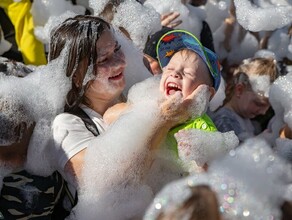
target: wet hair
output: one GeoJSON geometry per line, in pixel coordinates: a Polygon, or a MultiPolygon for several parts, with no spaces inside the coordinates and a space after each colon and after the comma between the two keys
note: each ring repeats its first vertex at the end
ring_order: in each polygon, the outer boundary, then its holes
{"type": "Polygon", "coordinates": [[[156,59],[158,61],[156,50],[156,49],[158,42],[162,36],[173,29],[168,27],[162,27],[162,29],[156,32],[152,35],[149,36],[144,48],[143,52],[148,55],[154,59],[156,59]]]}
{"type": "MultiPolygon", "coordinates": [[[[67,64],[65,67],[67,77],[73,77],[72,82],[72,88],[68,93],[66,99],[65,111],[69,111],[79,105],[79,103],[84,102],[88,104],[83,95],[82,91],[86,90],[89,84],[83,85],[85,76],[90,66],[93,67],[96,65],[97,53],[96,48],[96,44],[101,35],[106,29],[110,29],[110,24],[100,18],[88,15],[79,15],[75,17],[67,19],[53,30],[50,37],[50,46],[48,59],[51,61],[59,57],[65,47],[69,50],[67,55],[68,59],[67,64]],[[86,65],[81,65],[84,61],[86,65]],[[79,79],[79,86],[77,82],[79,79]]],[[[92,73],[95,75],[98,73],[94,72],[92,73]]],[[[94,67],[92,71],[96,71],[94,67]]]]}
{"type": "Polygon", "coordinates": [[[178,220],[182,219],[195,220],[220,220],[220,216],[218,200],[217,201],[216,192],[212,191],[210,187],[206,185],[197,185],[190,187],[192,195],[187,199],[179,206],[172,210],[168,212],[160,213],[156,220],[178,220]]]}
{"type": "Polygon", "coordinates": [[[281,208],[282,216],[281,220],[288,220],[292,219],[292,201],[284,201],[280,208],[281,208]]]}
{"type": "Polygon", "coordinates": [[[33,70],[31,67],[27,66],[24,64],[23,63],[8,59],[4,57],[0,57],[0,72],[7,76],[24,77],[33,71],[33,70]]]}
{"type": "Polygon", "coordinates": [[[8,96],[1,96],[0,99],[0,128],[1,126],[0,133],[0,146],[4,146],[9,145],[13,143],[15,143],[21,140],[25,130],[33,124],[33,119],[32,117],[23,104],[21,100],[16,97],[11,96],[7,95],[8,96]]]}
{"type": "Polygon", "coordinates": [[[226,91],[226,97],[224,101],[224,105],[225,104],[231,100],[233,93],[234,95],[234,90],[235,86],[239,83],[244,83],[249,86],[249,83],[248,78],[249,74],[253,74],[261,76],[265,75],[270,76],[270,83],[274,82],[277,77],[279,76],[279,72],[277,66],[277,64],[275,60],[271,58],[253,58],[251,59],[247,59],[245,60],[234,70],[232,78],[227,82],[226,91]]]}

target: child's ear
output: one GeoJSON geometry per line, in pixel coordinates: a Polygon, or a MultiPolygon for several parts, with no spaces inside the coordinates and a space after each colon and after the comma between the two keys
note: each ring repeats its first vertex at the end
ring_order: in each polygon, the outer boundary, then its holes
{"type": "Polygon", "coordinates": [[[234,93],[235,91],[234,95],[237,97],[240,97],[244,91],[245,89],[245,85],[241,83],[239,83],[235,85],[234,93]]]}
{"type": "Polygon", "coordinates": [[[216,92],[214,87],[210,86],[209,87],[210,96],[209,101],[212,99],[216,92]]]}

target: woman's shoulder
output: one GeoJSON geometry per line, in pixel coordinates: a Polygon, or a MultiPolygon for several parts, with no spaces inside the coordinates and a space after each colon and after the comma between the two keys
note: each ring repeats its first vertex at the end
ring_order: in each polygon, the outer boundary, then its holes
{"type": "Polygon", "coordinates": [[[53,126],[68,125],[72,126],[72,124],[81,124],[79,123],[83,124],[83,122],[81,118],[73,114],[69,113],[62,113],[58,115],[57,115],[54,120],[53,122],[53,126]]]}

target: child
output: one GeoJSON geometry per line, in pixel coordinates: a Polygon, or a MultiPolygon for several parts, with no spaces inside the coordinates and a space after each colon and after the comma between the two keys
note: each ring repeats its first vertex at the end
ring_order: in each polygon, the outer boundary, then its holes
{"type": "MultiPolygon", "coordinates": [[[[162,37],[158,43],[157,50],[158,59],[163,72],[160,84],[160,90],[167,98],[177,92],[180,92],[184,98],[185,98],[200,85],[207,85],[210,93],[210,99],[212,98],[219,86],[220,82],[220,76],[219,63],[216,54],[201,45],[200,41],[190,33],[182,30],[175,30],[169,32],[162,37]]],[[[191,129],[189,128],[201,129],[207,131],[216,131],[217,129],[209,117],[205,113],[202,116],[188,121],[183,124],[172,129],[169,133],[167,139],[167,143],[171,148],[173,150],[177,152],[176,141],[174,137],[175,133],[182,129],[191,129]]],[[[203,106],[207,107],[208,100],[202,100],[203,106]]]]}
{"type": "MultiPolygon", "coordinates": [[[[181,95],[183,100],[185,99],[196,90],[197,92],[203,86],[207,86],[208,94],[201,97],[199,105],[195,106],[193,110],[197,112],[200,116],[186,121],[173,128],[168,132],[166,140],[166,146],[170,149],[178,156],[177,142],[174,136],[174,134],[183,129],[191,129],[193,128],[205,131],[216,131],[216,127],[211,120],[206,114],[203,114],[206,110],[208,103],[208,99],[212,97],[219,86],[220,82],[220,72],[217,57],[213,52],[203,47],[196,37],[189,33],[183,30],[172,30],[162,36],[157,45],[157,53],[160,66],[163,68],[163,73],[160,82],[160,91],[167,99],[172,97],[174,95],[181,95]]],[[[113,122],[114,118],[121,114],[120,112],[128,108],[125,103],[123,103],[109,109],[104,116],[104,120],[108,123],[113,122]]]]}
{"type": "Polygon", "coordinates": [[[233,130],[238,137],[240,141],[244,140],[255,135],[255,129],[250,119],[251,119],[259,115],[264,115],[270,106],[269,101],[269,90],[270,86],[275,79],[278,73],[275,61],[273,59],[263,58],[252,58],[254,59],[245,60],[234,72],[233,78],[226,88],[226,98],[224,102],[224,106],[217,110],[211,117],[220,132],[225,132],[233,130]]]}

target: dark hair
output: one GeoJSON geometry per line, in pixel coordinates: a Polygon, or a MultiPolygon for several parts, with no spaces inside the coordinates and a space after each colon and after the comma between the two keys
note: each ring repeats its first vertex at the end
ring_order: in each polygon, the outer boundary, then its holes
{"type": "Polygon", "coordinates": [[[4,57],[0,57],[0,72],[7,76],[24,77],[33,71],[34,70],[29,67],[24,64],[23,63],[8,59],[4,57]]]}
{"type": "Polygon", "coordinates": [[[292,201],[284,201],[280,208],[281,208],[282,216],[281,220],[288,220],[292,219],[292,201]]]}
{"type": "Polygon", "coordinates": [[[149,36],[144,48],[143,52],[148,55],[157,60],[158,60],[157,58],[156,47],[158,42],[163,35],[172,30],[173,30],[172,28],[164,27],[162,27],[162,29],[156,32],[152,35],[149,36]]]}
{"type": "MultiPolygon", "coordinates": [[[[67,19],[58,26],[51,32],[49,54],[48,59],[51,61],[59,57],[62,51],[66,47],[68,47],[67,63],[65,67],[67,77],[72,77],[72,88],[68,93],[66,99],[65,111],[68,111],[79,105],[80,102],[85,101],[83,96],[79,94],[86,89],[88,84],[87,84],[84,89],[82,85],[89,66],[95,66],[97,57],[96,43],[105,29],[110,29],[110,25],[102,19],[97,17],[86,15],[79,15],[75,17],[67,19]],[[81,61],[86,63],[86,65],[80,65],[81,61]],[[82,84],[77,85],[77,79],[82,84]]],[[[95,75],[98,73],[94,72],[92,73],[95,75]]]]}

